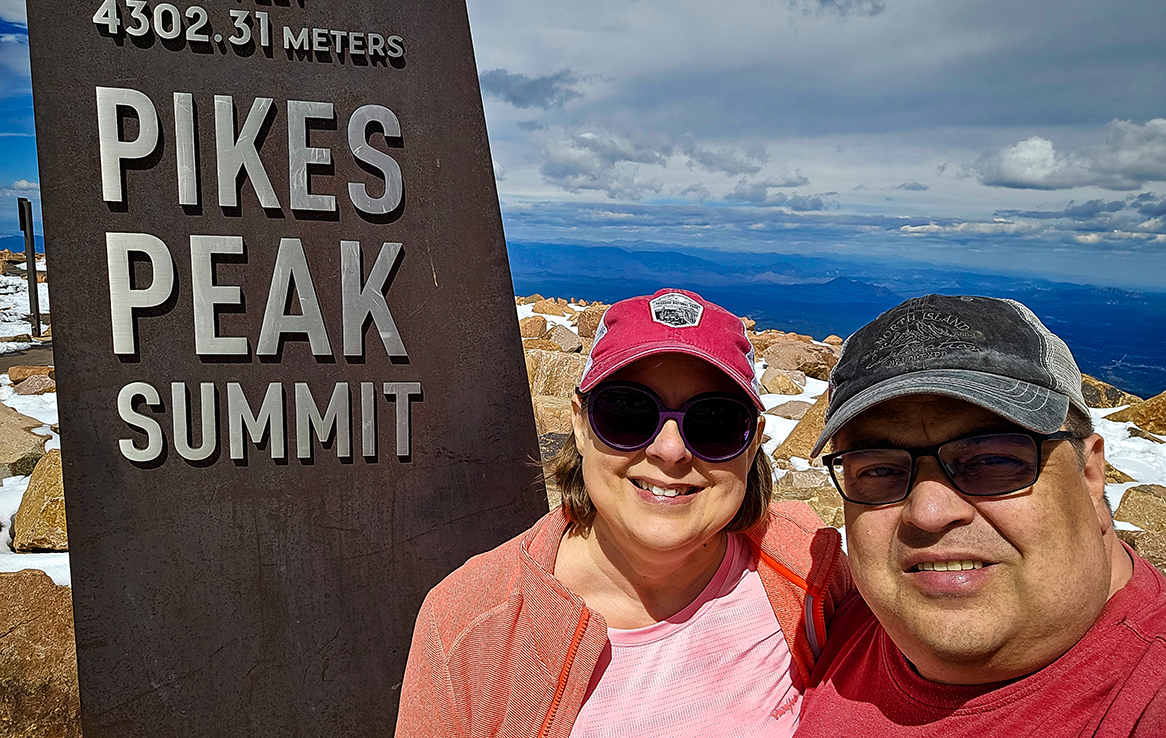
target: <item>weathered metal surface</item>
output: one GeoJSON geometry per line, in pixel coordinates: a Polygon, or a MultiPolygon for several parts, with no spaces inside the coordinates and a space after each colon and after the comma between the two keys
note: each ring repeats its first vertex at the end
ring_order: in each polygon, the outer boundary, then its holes
{"type": "Polygon", "coordinates": [[[546,508],[534,465],[537,449],[464,1],[204,0],[197,5],[91,0],[87,3],[29,0],[28,8],[45,236],[52,279],[53,321],[85,736],[390,736],[415,613],[426,591],[453,567],[522,530],[546,508]]]}

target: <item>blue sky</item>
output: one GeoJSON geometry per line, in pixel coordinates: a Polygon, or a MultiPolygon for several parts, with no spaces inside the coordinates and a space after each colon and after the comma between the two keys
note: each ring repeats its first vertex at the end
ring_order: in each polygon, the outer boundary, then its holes
{"type": "MultiPolygon", "coordinates": [[[[1156,0],[745,0],[716,4],[683,0],[467,0],[507,238],[574,242],[641,241],[701,247],[917,260],[976,271],[1020,271],[1069,281],[1166,290],[1166,3],[1156,0]]],[[[0,234],[16,232],[15,197],[38,195],[23,1],[0,0],[0,234]]]]}

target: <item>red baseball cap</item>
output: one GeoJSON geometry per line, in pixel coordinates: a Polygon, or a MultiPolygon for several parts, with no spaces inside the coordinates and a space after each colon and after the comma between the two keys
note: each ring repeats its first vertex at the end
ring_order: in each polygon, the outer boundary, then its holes
{"type": "Polygon", "coordinates": [[[606,311],[596,331],[594,343],[580,381],[580,391],[586,392],[616,371],[642,358],[663,353],[687,354],[705,360],[722,371],[744,390],[759,410],[764,410],[760,397],[760,386],[754,373],[754,352],[741,319],[723,308],[690,291],[677,289],[663,289],[650,296],[639,296],[617,302],[606,311]]]}

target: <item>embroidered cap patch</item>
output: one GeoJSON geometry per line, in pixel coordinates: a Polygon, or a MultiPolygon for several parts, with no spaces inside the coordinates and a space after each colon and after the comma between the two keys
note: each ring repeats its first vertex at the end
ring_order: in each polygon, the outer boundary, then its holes
{"type": "Polygon", "coordinates": [[[649,301],[653,321],[676,328],[694,327],[699,325],[704,309],[698,302],[685,295],[677,293],[667,293],[649,301]]]}

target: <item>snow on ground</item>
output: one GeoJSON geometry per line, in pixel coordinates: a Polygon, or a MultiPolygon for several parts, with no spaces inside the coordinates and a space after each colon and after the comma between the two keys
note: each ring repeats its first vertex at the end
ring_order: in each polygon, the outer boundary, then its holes
{"type": "MultiPolygon", "coordinates": [[[[0,275],[0,337],[6,337],[29,333],[31,329],[28,319],[30,312],[27,278],[22,276],[0,275]]],[[[25,350],[37,344],[30,342],[0,342],[0,354],[25,350]]],[[[43,313],[50,313],[48,289],[48,284],[38,284],[39,309],[43,313]]],[[[44,271],[43,260],[38,265],[38,271],[44,271]]],[[[49,327],[42,324],[42,331],[49,327]]]]}
{"type": "MultiPolygon", "coordinates": [[[[11,572],[26,569],[44,570],[59,586],[71,583],[68,553],[16,553],[11,549],[13,519],[29,481],[29,476],[9,477],[0,482],[0,572],[11,572]]],[[[58,422],[56,392],[37,396],[21,396],[16,394],[6,373],[0,375],[0,401],[19,412],[44,423],[33,432],[50,437],[46,442],[46,450],[60,449],[59,435],[49,428],[58,422]]],[[[27,317],[30,312],[27,277],[0,275],[0,337],[29,333],[30,327],[27,317]]],[[[50,313],[48,284],[38,284],[39,307],[42,313],[50,313]]],[[[0,354],[25,350],[40,343],[22,343],[0,342],[0,354]]],[[[43,257],[39,257],[37,267],[39,272],[45,270],[43,257]]],[[[42,324],[42,331],[49,327],[42,324]]]]}
{"type": "MultiPolygon", "coordinates": [[[[0,482],[0,543],[0,572],[11,572],[26,569],[39,569],[46,572],[56,584],[68,586],[71,582],[68,553],[15,553],[12,549],[12,531],[13,519],[29,482],[29,476],[19,476],[5,479],[0,482]]],[[[37,396],[22,396],[15,393],[7,374],[0,374],[0,401],[19,412],[42,422],[43,426],[33,431],[49,437],[46,446],[47,451],[60,447],[59,435],[51,430],[49,426],[57,424],[57,405],[56,392],[37,396]]]]}

